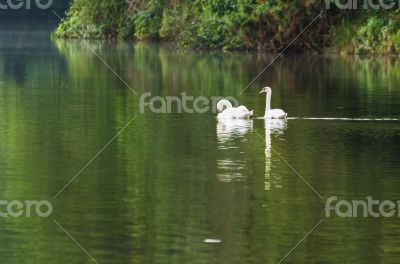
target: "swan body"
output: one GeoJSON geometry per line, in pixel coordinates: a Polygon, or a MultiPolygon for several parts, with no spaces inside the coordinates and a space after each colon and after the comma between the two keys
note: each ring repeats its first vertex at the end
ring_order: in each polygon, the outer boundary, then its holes
{"type": "Polygon", "coordinates": [[[253,115],[253,111],[250,111],[246,109],[232,108],[234,107],[230,108],[229,108],[218,114],[217,118],[220,119],[248,119],[253,115]]]}
{"type": "Polygon", "coordinates": [[[217,115],[218,120],[235,119],[248,119],[253,115],[253,111],[249,111],[245,106],[233,107],[231,103],[227,100],[225,99],[221,99],[217,104],[217,108],[218,112],[221,112],[217,115]]]}
{"type": "Polygon", "coordinates": [[[286,113],[281,109],[271,109],[271,101],[272,91],[270,87],[265,87],[259,92],[262,93],[266,93],[266,105],[264,119],[286,119],[287,117],[287,113],[286,113]]]}
{"type": "Polygon", "coordinates": [[[283,110],[279,109],[272,109],[265,113],[264,118],[265,119],[286,119],[287,115],[283,110]]]}

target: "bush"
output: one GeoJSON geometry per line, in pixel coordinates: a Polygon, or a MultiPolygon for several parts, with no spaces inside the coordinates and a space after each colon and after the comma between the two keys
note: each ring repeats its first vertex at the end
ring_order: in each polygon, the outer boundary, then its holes
{"type": "Polygon", "coordinates": [[[139,12],[136,17],[134,22],[135,26],[135,31],[136,29],[135,36],[139,39],[158,39],[161,26],[163,11],[165,5],[164,1],[155,0],[151,0],[148,5],[148,7],[144,10],[139,12]]]}
{"type": "MultiPolygon", "coordinates": [[[[314,0],[267,0],[263,1],[255,0],[138,0],[74,0],[65,22],[61,23],[53,35],[55,37],[76,37],[75,32],[86,38],[121,38],[125,39],[134,38],[141,40],[148,39],[162,39],[175,41],[182,47],[222,49],[235,49],[239,48],[254,49],[279,52],[299,34],[301,30],[306,28],[325,5],[324,1],[314,0]]],[[[375,53],[400,52],[400,13],[388,10],[342,10],[333,8],[326,11],[317,23],[312,24],[289,48],[303,51],[308,49],[319,50],[324,47],[329,46],[331,50],[337,50],[342,52],[375,53]]]]}

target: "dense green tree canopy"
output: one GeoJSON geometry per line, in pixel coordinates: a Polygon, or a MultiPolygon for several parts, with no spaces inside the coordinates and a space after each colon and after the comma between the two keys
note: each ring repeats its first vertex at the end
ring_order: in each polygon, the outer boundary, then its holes
{"type": "Polygon", "coordinates": [[[149,39],[161,39],[175,41],[181,46],[188,47],[237,49],[254,49],[272,51],[280,51],[316,18],[319,13],[323,11],[321,15],[301,36],[290,48],[297,50],[315,50],[320,51],[327,48],[347,52],[356,52],[360,53],[369,52],[398,52],[400,48],[400,33],[399,29],[400,15],[395,8],[389,9],[362,8],[364,1],[359,0],[358,9],[340,8],[334,2],[329,5],[326,1],[312,0],[269,0],[265,1],[249,0],[192,0],[188,1],[178,0],[74,0],[66,21],[60,25],[55,34],[58,37],[76,37],[73,31],[87,38],[132,39],[144,40],[149,39]]]}

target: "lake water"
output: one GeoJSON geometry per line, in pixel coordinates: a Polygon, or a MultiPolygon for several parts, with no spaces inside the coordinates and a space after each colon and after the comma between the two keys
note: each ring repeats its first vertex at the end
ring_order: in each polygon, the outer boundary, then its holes
{"type": "Polygon", "coordinates": [[[400,223],[398,217],[382,218],[357,218],[325,217],[325,200],[331,196],[349,200],[365,200],[367,196],[382,200],[398,200],[400,187],[400,121],[379,119],[400,117],[400,62],[395,58],[375,58],[298,55],[287,55],[276,60],[242,95],[238,95],[274,56],[240,52],[232,53],[176,50],[169,46],[144,43],[114,45],[99,42],[65,41],[51,41],[49,37],[51,27],[33,24],[12,26],[2,23],[0,35],[0,200],[49,200],[55,209],[50,217],[0,217],[0,253],[5,263],[93,263],[92,259],[68,236],[66,232],[99,263],[279,263],[400,263],[400,223]],[[146,92],[163,97],[177,95],[185,91],[189,96],[234,96],[243,104],[254,110],[256,118],[264,115],[265,97],[257,92],[266,85],[273,88],[272,105],[286,110],[291,118],[284,124],[266,123],[260,118],[244,124],[217,124],[215,112],[156,114],[145,108],[142,113],[139,107],[140,95],[146,92]],[[122,79],[124,83],[91,51],[96,52],[122,79]],[[341,120],[337,118],[355,118],[364,120],[341,120]],[[303,119],[299,118],[333,118],[329,119],[303,119]],[[68,187],[61,189],[73,178],[68,187]],[[124,82],[138,94],[133,93],[124,82]]]}

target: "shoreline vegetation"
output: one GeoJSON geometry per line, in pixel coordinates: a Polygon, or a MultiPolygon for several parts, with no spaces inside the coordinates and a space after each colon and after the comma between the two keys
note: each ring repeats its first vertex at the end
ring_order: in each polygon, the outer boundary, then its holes
{"type": "MultiPolygon", "coordinates": [[[[298,0],[294,1],[280,0],[259,1],[255,0],[155,0],[74,0],[65,19],[52,34],[52,38],[77,38],[75,32],[86,39],[123,40],[150,40],[174,42],[180,47],[187,48],[234,50],[256,50],[262,52],[281,52],[304,29],[309,26],[290,47],[290,51],[301,52],[309,51],[356,54],[400,54],[400,12],[396,9],[339,9],[333,2],[328,10],[326,1],[314,0],[298,0]],[[315,18],[322,11],[321,17],[315,18]],[[308,24],[316,18],[315,23],[308,24]]],[[[359,6],[364,2],[360,0],[359,6]]]]}

